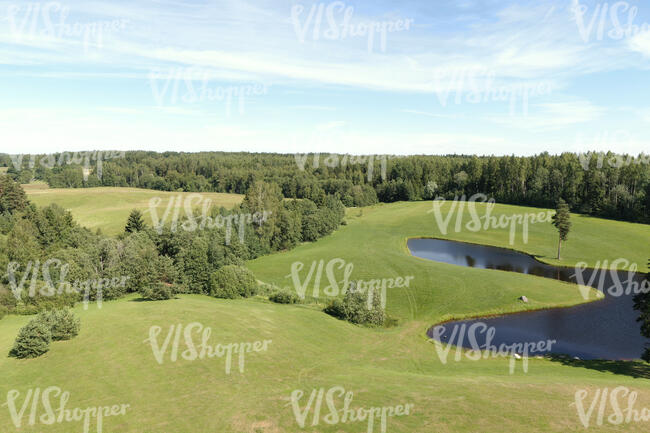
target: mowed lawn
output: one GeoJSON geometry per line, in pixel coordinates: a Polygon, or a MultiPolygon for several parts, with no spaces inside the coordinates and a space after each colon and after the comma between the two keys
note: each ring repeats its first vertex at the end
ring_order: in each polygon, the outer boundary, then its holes
{"type": "MultiPolygon", "coordinates": [[[[406,244],[409,237],[436,237],[516,249],[530,254],[545,262],[573,267],[582,260],[593,267],[606,260],[610,263],[620,257],[637,264],[640,270],[647,270],[647,260],[650,254],[650,226],[598,219],[574,214],[568,242],[564,243],[561,262],[556,261],[558,235],[551,223],[529,224],[527,243],[524,243],[522,226],[518,224],[512,246],[509,227],[472,232],[464,226],[472,220],[466,208],[459,232],[455,231],[456,212],[451,214],[452,218],[445,234],[437,223],[430,202],[379,204],[370,208],[348,210],[348,224],[333,234],[315,243],[304,244],[291,251],[262,257],[247,264],[261,281],[296,291],[292,276],[292,266],[299,261],[304,266],[299,274],[299,284],[304,284],[313,263],[323,261],[325,266],[319,284],[321,301],[324,289],[328,284],[325,268],[329,261],[338,258],[353,266],[352,280],[367,280],[413,276],[408,287],[387,289],[387,311],[395,317],[404,320],[424,320],[423,327],[444,319],[524,310],[584,302],[576,285],[538,277],[502,271],[467,268],[435,262],[414,257],[408,251],[406,244]],[[524,294],[531,301],[525,305],[517,299],[524,294]]],[[[498,218],[526,213],[540,213],[540,209],[497,204],[492,214],[498,218]]],[[[307,295],[313,294],[317,272],[315,270],[306,290],[307,295]]],[[[452,203],[445,203],[441,209],[443,218],[449,214],[452,203]]],[[[335,268],[335,276],[339,281],[343,279],[344,270],[335,268]]],[[[476,204],[477,216],[483,215],[484,205],[476,204]]]]}
{"type": "MultiPolygon", "coordinates": [[[[584,430],[572,402],[576,391],[587,388],[592,395],[600,387],[626,386],[640,393],[637,405],[650,408],[650,381],[615,373],[533,359],[526,374],[518,364],[515,374],[509,375],[507,359],[453,362],[453,351],[447,364],[441,362],[432,344],[419,337],[419,330],[413,324],[386,330],[366,329],[342,322],[306,307],[274,305],[257,300],[228,301],[185,295],[180,299],[163,302],[137,302],[132,298],[103,304],[103,308],[77,309],[82,321],[82,332],[75,340],[54,343],[49,353],[33,361],[0,357],[0,370],[3,378],[0,389],[3,396],[13,389],[22,393],[16,404],[22,404],[28,388],[55,386],[71,393],[67,408],[120,404],[130,404],[126,415],[104,419],[104,431],[117,433],[130,432],[366,432],[365,422],[328,425],[321,418],[329,413],[324,402],[319,425],[312,426],[314,410],[310,409],[305,430],[298,427],[290,401],[293,390],[304,390],[299,409],[305,409],[312,389],[340,386],[353,393],[352,408],[414,404],[412,415],[388,419],[388,432],[563,432],[584,430]],[[234,359],[232,372],[226,375],[224,358],[170,361],[170,348],[162,365],[157,362],[148,339],[151,325],[164,328],[158,339],[161,346],[170,325],[197,322],[212,329],[210,345],[273,340],[266,352],[246,354],[243,374],[234,359]]],[[[61,432],[82,431],[81,422],[28,426],[16,430],[6,406],[0,410],[0,432],[61,432]]],[[[29,318],[12,316],[0,321],[0,353],[9,351],[14,334],[29,318]]],[[[647,423],[596,426],[595,418],[589,432],[647,432],[647,423]]],[[[342,399],[336,399],[337,410],[342,408],[342,399]]],[[[23,422],[27,425],[29,408],[23,422]]]]}
{"type": "Polygon", "coordinates": [[[181,195],[184,199],[192,194],[200,194],[204,200],[210,199],[213,205],[222,206],[229,209],[242,202],[244,195],[221,193],[203,193],[171,192],[132,188],[105,187],[77,189],[51,189],[42,184],[22,185],[30,200],[40,207],[55,203],[71,212],[77,222],[93,231],[99,228],[107,235],[113,236],[122,232],[130,212],[134,209],[139,209],[145,213],[144,217],[147,224],[152,225],[152,218],[149,213],[150,199],[160,198],[160,204],[156,207],[160,219],[171,199],[181,195]]]}
{"type": "MultiPolygon", "coordinates": [[[[324,239],[247,263],[260,280],[292,289],[291,264],[305,263],[299,278],[304,281],[312,262],[340,258],[353,265],[353,279],[413,277],[408,288],[388,289],[387,310],[400,324],[386,329],[364,328],[334,319],[310,305],[276,305],[259,298],[244,300],[222,300],[196,295],[183,295],[175,300],[143,303],[132,297],[103,304],[103,308],[75,309],[82,321],[82,333],[72,341],[53,343],[50,352],[35,360],[17,360],[0,355],[0,396],[14,390],[21,392],[17,405],[23,404],[25,394],[30,388],[56,386],[71,393],[67,408],[120,404],[130,404],[126,415],[104,419],[104,431],[114,433],[208,432],[261,433],[307,432],[314,433],[367,432],[367,421],[329,425],[323,418],[330,413],[324,400],[318,425],[313,422],[315,400],[308,412],[304,429],[297,424],[290,398],[293,391],[304,390],[298,410],[305,410],[312,390],[339,386],[353,393],[351,409],[414,404],[413,414],[388,419],[388,433],[597,432],[648,432],[648,422],[597,425],[596,408],[587,431],[582,424],[575,403],[575,392],[587,390],[584,408],[587,412],[597,391],[622,386],[638,393],[635,409],[650,408],[650,369],[640,362],[563,361],[531,359],[526,373],[520,360],[510,375],[508,359],[455,360],[453,349],[445,363],[424,333],[429,326],[445,318],[574,304],[584,301],[575,285],[526,275],[445,265],[409,256],[405,239],[425,235],[509,247],[507,228],[475,232],[464,230],[442,234],[429,210],[432,203],[395,203],[348,211],[348,224],[324,239]],[[235,360],[231,374],[225,374],[224,358],[169,361],[169,348],[163,364],[157,363],[148,340],[151,326],[163,327],[157,341],[161,346],[171,325],[197,322],[212,329],[209,345],[273,340],[266,352],[246,354],[245,373],[240,373],[235,360]],[[516,299],[524,293],[531,300],[527,307],[516,299]]],[[[570,266],[583,259],[593,265],[599,260],[622,258],[645,265],[650,232],[647,226],[600,220],[573,215],[573,228],[564,250],[563,264],[570,266]]],[[[556,231],[547,223],[530,225],[528,243],[524,244],[519,231],[513,247],[552,263],[557,245],[556,231]]],[[[81,422],[49,425],[27,425],[30,408],[26,408],[23,427],[16,429],[6,406],[0,408],[0,432],[59,432],[84,431],[81,422]]],[[[0,353],[8,353],[17,332],[30,318],[10,316],[0,320],[0,353]]],[[[536,212],[540,210],[511,206],[496,206],[494,215],[536,212]]],[[[335,398],[335,406],[341,415],[342,398],[335,398]]],[[[329,283],[323,270],[320,291],[329,283]]],[[[606,406],[605,417],[613,413],[610,406],[606,406]]],[[[373,432],[382,431],[376,422],[373,432]]]]}
{"type": "MultiPolygon", "coordinates": [[[[388,419],[388,433],[471,432],[576,432],[585,430],[573,405],[575,392],[585,388],[590,394],[587,405],[598,388],[624,386],[639,393],[638,406],[650,408],[650,381],[634,377],[634,364],[569,366],[545,360],[531,359],[526,374],[519,361],[514,374],[509,374],[508,359],[466,360],[454,361],[453,351],[446,363],[442,363],[433,345],[425,340],[417,323],[384,330],[360,328],[303,306],[276,305],[259,300],[218,300],[203,296],[183,295],[179,299],[160,302],[137,302],[132,298],[104,303],[102,310],[75,308],[82,321],[81,335],[70,341],[53,343],[50,352],[35,360],[21,360],[0,356],[0,392],[3,397],[13,389],[21,393],[16,404],[21,405],[29,388],[56,386],[69,393],[68,409],[129,404],[126,416],[104,418],[104,431],[113,433],[312,432],[366,432],[366,422],[329,425],[322,418],[330,412],[324,400],[319,425],[313,425],[314,407],[308,410],[306,429],[297,424],[289,396],[296,390],[305,391],[298,408],[305,411],[312,389],[340,387],[353,393],[351,409],[414,404],[411,415],[388,419]],[[272,340],[266,352],[247,353],[242,374],[235,356],[231,373],[226,375],[224,358],[170,361],[170,346],[162,364],[157,363],[148,339],[151,326],[163,327],[157,343],[162,345],[170,326],[195,322],[211,328],[210,345],[272,340]]],[[[81,422],[28,426],[30,407],[26,411],[21,429],[15,429],[7,406],[0,408],[0,432],[82,432],[81,422]]],[[[0,352],[7,353],[18,330],[29,318],[10,316],[0,321],[0,352]]],[[[594,417],[590,432],[646,432],[648,423],[598,426],[594,417]]],[[[335,399],[335,408],[342,410],[342,398],[335,399]]],[[[195,345],[199,343],[198,333],[194,334],[195,345]]],[[[45,414],[41,406],[37,416],[45,414]]],[[[180,350],[188,349],[182,342],[180,350]]]]}

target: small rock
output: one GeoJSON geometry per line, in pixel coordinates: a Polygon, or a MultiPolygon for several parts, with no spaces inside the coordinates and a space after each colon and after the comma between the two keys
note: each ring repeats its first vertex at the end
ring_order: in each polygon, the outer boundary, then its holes
{"type": "Polygon", "coordinates": [[[528,298],[526,296],[522,296],[519,298],[518,299],[525,303],[528,303],[528,298]]]}

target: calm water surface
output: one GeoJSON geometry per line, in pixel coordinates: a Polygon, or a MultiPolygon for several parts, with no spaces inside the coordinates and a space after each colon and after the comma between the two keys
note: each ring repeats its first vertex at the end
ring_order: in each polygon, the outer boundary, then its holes
{"type": "MultiPolygon", "coordinates": [[[[447,341],[455,324],[469,326],[480,321],[497,330],[491,344],[498,346],[503,343],[508,344],[546,340],[558,340],[553,346],[553,353],[570,355],[584,359],[637,359],[642,355],[644,345],[650,341],[640,335],[640,326],[636,319],[639,315],[633,308],[633,294],[613,296],[609,293],[619,287],[625,288],[634,281],[641,285],[644,280],[644,275],[621,271],[586,269],[577,276],[575,268],[565,268],[544,264],[525,254],[505,249],[437,239],[409,239],[408,247],[412,254],[419,257],[449,264],[487,269],[496,269],[535,275],[575,283],[581,274],[583,282],[605,292],[605,299],[573,307],[512,314],[490,318],[445,323],[446,333],[442,333],[441,340],[447,341]]],[[[485,342],[485,333],[477,333],[477,342],[482,346],[485,342]]],[[[461,346],[471,348],[466,340],[461,346]]],[[[521,294],[526,296],[526,290],[522,287],[521,294]]],[[[429,336],[433,335],[430,329],[429,336]]]]}

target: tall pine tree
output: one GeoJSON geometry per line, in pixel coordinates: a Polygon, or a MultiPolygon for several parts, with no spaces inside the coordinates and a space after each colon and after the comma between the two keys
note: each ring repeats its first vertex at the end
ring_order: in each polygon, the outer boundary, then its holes
{"type": "Polygon", "coordinates": [[[145,228],[145,224],[143,219],[142,214],[138,209],[134,209],[129,216],[125,229],[125,233],[132,233],[140,231],[145,228]]]}
{"type": "Polygon", "coordinates": [[[6,175],[0,175],[0,214],[5,213],[11,213],[25,209],[28,203],[26,195],[20,184],[14,182],[12,178],[6,175]]]}
{"type": "Polygon", "coordinates": [[[552,218],[552,223],[557,229],[559,233],[558,252],[557,259],[560,260],[561,258],[561,248],[562,242],[567,240],[571,225],[570,218],[569,206],[564,200],[560,198],[557,208],[556,213],[552,218]]]}

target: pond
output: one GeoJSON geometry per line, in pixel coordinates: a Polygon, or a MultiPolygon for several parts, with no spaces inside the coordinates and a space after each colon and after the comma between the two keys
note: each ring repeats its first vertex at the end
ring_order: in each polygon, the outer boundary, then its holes
{"type": "MultiPolygon", "coordinates": [[[[507,344],[556,340],[550,352],[585,359],[608,359],[615,360],[640,358],[645,344],[650,341],[640,335],[640,324],[635,319],[640,315],[633,307],[633,294],[620,294],[615,291],[634,283],[642,287],[645,275],[623,271],[583,269],[581,273],[572,268],[558,267],[542,263],[528,255],[507,249],[436,239],[410,239],[407,246],[414,256],[454,265],[487,269],[495,269],[523,273],[575,283],[579,281],[601,290],[605,295],[602,300],[567,308],[559,308],[511,314],[495,317],[449,322],[445,324],[445,332],[439,334],[439,340],[448,342],[455,324],[469,326],[481,322],[496,329],[490,345],[497,346],[507,344]]],[[[475,333],[479,346],[486,343],[486,333],[475,333]]],[[[473,348],[466,339],[459,345],[469,348],[473,348]]],[[[434,332],[432,327],[427,334],[433,338],[434,332]]],[[[526,289],[521,287],[521,295],[526,295],[526,289]]]]}

